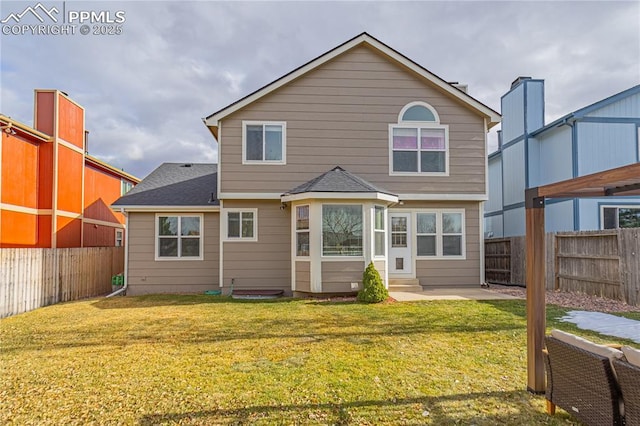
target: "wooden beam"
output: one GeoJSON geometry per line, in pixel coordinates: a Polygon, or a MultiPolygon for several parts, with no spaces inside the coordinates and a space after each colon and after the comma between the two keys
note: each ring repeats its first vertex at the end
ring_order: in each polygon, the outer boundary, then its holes
{"type": "Polygon", "coordinates": [[[527,389],[534,393],[543,393],[545,389],[545,378],[543,353],[546,322],[545,282],[546,274],[545,251],[545,201],[544,196],[539,196],[538,187],[526,190],[526,286],[527,330],[527,389]]]}

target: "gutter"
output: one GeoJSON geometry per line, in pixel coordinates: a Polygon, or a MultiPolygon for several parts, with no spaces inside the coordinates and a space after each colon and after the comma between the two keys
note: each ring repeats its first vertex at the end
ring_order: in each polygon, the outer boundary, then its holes
{"type": "Polygon", "coordinates": [[[125,249],[124,258],[124,286],[120,289],[106,296],[108,298],[115,296],[121,293],[126,294],[126,290],[128,286],[128,262],[129,240],[129,217],[127,213],[122,208],[121,212],[125,215],[126,219],[125,227],[126,233],[125,244],[124,251],[125,249]]]}

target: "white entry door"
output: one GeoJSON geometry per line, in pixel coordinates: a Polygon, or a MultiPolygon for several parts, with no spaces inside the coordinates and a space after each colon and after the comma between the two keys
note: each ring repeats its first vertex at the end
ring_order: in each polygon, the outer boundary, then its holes
{"type": "Polygon", "coordinates": [[[412,260],[411,235],[411,213],[389,213],[390,227],[391,234],[389,239],[390,243],[388,260],[389,266],[389,273],[395,276],[409,276],[413,274],[412,260]]]}

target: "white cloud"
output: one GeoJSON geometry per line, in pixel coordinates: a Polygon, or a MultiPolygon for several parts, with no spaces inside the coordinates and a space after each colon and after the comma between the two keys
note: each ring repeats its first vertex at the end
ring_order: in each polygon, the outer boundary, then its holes
{"type": "MultiPolygon", "coordinates": [[[[471,96],[499,111],[501,97],[519,74],[546,79],[547,121],[639,83],[640,39],[637,25],[640,9],[638,2],[195,2],[66,2],[77,9],[125,10],[126,18],[121,36],[2,36],[0,111],[28,123],[32,121],[33,88],[59,88],[85,107],[87,128],[91,131],[91,153],[141,177],[165,161],[217,161],[217,146],[201,119],[283,75],[365,30],[446,80],[468,83],[471,96]]],[[[24,7],[25,2],[3,2],[1,15],[24,7]]]]}

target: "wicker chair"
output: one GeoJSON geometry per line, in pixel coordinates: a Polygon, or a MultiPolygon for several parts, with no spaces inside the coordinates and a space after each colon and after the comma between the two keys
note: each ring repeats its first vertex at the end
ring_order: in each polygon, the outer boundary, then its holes
{"type": "Polygon", "coordinates": [[[625,413],[625,421],[627,426],[640,426],[640,367],[634,365],[622,360],[614,360],[613,363],[618,379],[624,401],[625,413]]]}
{"type": "Polygon", "coordinates": [[[623,425],[624,421],[621,412],[620,402],[622,398],[619,386],[609,359],[561,341],[551,336],[547,336],[545,358],[547,377],[547,387],[546,394],[548,414],[554,414],[556,405],[562,408],[587,425],[623,425]]]}

